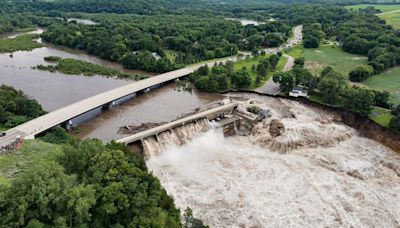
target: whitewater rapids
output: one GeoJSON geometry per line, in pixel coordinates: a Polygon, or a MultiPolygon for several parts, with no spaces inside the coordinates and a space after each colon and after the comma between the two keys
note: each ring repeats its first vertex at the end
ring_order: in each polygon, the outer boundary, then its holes
{"type": "Polygon", "coordinates": [[[160,155],[151,157],[147,162],[148,168],[158,177],[168,193],[173,196],[178,207],[183,210],[187,207],[192,208],[195,215],[211,227],[400,227],[400,156],[391,150],[376,142],[360,136],[355,130],[347,126],[334,122],[334,115],[291,101],[261,97],[253,95],[240,94],[231,96],[246,97],[240,99],[241,105],[246,106],[250,102],[264,108],[269,108],[272,116],[256,126],[249,136],[238,136],[225,138],[220,130],[213,128],[199,135],[185,145],[179,146],[171,144],[167,146],[160,155]],[[269,135],[267,122],[274,118],[282,121],[287,129],[281,136],[274,138],[269,135]]]}

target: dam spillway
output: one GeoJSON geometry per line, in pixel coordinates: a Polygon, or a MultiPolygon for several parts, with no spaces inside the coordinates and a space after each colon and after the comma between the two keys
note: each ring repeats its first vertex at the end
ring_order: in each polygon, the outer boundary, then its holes
{"type": "Polygon", "coordinates": [[[200,133],[205,132],[210,129],[210,121],[216,121],[216,126],[223,127],[228,136],[228,134],[232,134],[232,129],[239,123],[241,118],[236,117],[232,115],[237,107],[236,103],[227,102],[220,106],[190,115],[180,119],[178,119],[169,123],[145,130],[118,140],[116,142],[127,144],[131,144],[138,143],[142,145],[140,147],[144,154],[147,158],[152,156],[159,155],[166,146],[172,144],[180,146],[187,143],[200,133]]]}
{"type": "MultiPolygon", "coordinates": [[[[356,227],[398,227],[400,223],[399,191],[400,187],[400,156],[377,142],[361,136],[355,129],[335,121],[334,114],[292,101],[249,94],[238,94],[239,110],[254,105],[270,110],[272,115],[255,124],[248,136],[238,135],[231,137],[225,137],[221,128],[211,128],[207,131],[194,137],[189,143],[182,145],[173,144],[163,149],[160,154],[151,155],[146,163],[154,175],[158,177],[168,193],[174,197],[177,206],[183,210],[187,207],[193,208],[193,213],[211,227],[316,227],[320,226],[333,227],[351,226],[356,227]],[[271,123],[276,119],[284,125],[285,131],[279,136],[271,136],[271,123]]],[[[234,98],[235,94],[226,94],[234,98]]]]}

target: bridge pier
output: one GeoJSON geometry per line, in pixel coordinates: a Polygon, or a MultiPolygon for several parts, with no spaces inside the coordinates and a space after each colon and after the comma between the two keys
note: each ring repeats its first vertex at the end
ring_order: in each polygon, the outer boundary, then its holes
{"type": "Polygon", "coordinates": [[[101,114],[103,109],[103,106],[101,106],[84,113],[69,120],[64,123],[64,128],[68,131],[72,130],[73,128],[77,127],[88,120],[93,118],[101,114]]]}
{"type": "Polygon", "coordinates": [[[143,93],[147,93],[154,89],[155,89],[160,87],[164,84],[166,83],[160,83],[155,85],[154,85],[147,88],[143,90],[143,93]]]}

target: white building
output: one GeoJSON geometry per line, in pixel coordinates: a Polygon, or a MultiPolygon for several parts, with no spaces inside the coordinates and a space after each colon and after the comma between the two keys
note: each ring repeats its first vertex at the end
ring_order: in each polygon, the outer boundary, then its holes
{"type": "Polygon", "coordinates": [[[308,91],[305,89],[301,87],[296,87],[292,89],[293,90],[289,92],[289,96],[296,97],[308,97],[308,91]]]}

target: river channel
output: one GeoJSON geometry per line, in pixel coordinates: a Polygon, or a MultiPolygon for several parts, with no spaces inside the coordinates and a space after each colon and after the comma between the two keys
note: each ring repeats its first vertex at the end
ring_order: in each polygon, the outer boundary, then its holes
{"type": "MultiPolygon", "coordinates": [[[[50,64],[42,59],[47,56],[59,56],[65,58],[73,58],[117,69],[126,72],[151,76],[156,75],[147,72],[124,69],[121,65],[110,61],[104,60],[81,51],[66,49],[61,49],[49,44],[44,43],[44,47],[35,49],[31,51],[18,51],[13,53],[13,57],[10,57],[10,53],[0,54],[0,84],[11,86],[22,91],[29,96],[35,99],[42,105],[45,110],[50,112],[73,103],[92,96],[130,83],[134,83],[134,81],[109,78],[96,75],[91,77],[72,75],[67,75],[60,73],[53,73],[32,69],[32,67],[42,64],[45,65],[50,64]]],[[[116,106],[111,109],[106,111],[99,116],[83,124],[77,136],[84,138],[92,137],[107,141],[123,137],[118,133],[119,127],[127,125],[134,125],[142,123],[149,123],[170,121],[184,114],[192,111],[198,107],[220,98],[220,95],[213,95],[194,91],[190,92],[177,90],[174,82],[167,85],[153,90],[149,93],[143,94],[122,105],[116,106]]],[[[13,34],[7,34],[5,38],[14,38],[18,35],[27,34],[25,33],[15,33],[13,34]]],[[[30,33],[40,34],[44,31],[40,29],[29,32],[30,33]]]]}

